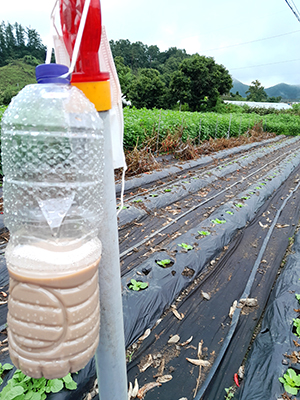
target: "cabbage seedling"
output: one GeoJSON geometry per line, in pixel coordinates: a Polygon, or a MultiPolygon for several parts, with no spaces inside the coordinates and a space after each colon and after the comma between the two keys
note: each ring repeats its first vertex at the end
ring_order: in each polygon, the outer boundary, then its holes
{"type": "Polygon", "coordinates": [[[198,234],[203,236],[207,236],[211,234],[209,231],[198,231],[198,234]]]}
{"type": "Polygon", "coordinates": [[[128,288],[134,291],[139,291],[147,288],[148,287],[148,283],[146,282],[142,282],[134,280],[136,279],[131,279],[131,281],[129,285],[128,284],[128,288]]]}
{"type": "Polygon", "coordinates": [[[156,262],[156,263],[164,268],[172,262],[170,259],[163,259],[165,260],[157,261],[156,262]]]}
{"type": "Polygon", "coordinates": [[[177,245],[183,248],[188,251],[188,250],[192,250],[193,248],[193,246],[185,243],[182,243],[177,245]]]}
{"type": "Polygon", "coordinates": [[[279,382],[283,383],[285,391],[290,394],[293,395],[297,395],[298,391],[300,387],[300,374],[298,374],[291,368],[289,368],[285,374],[284,373],[283,377],[279,377],[279,382]]]}
{"type": "Polygon", "coordinates": [[[217,218],[213,219],[211,222],[214,224],[222,224],[226,223],[226,220],[221,220],[217,218]]]}

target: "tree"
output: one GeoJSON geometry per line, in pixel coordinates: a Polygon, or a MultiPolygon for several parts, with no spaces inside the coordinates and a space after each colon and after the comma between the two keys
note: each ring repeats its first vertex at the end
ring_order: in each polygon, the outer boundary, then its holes
{"type": "Polygon", "coordinates": [[[264,89],[264,88],[258,80],[254,80],[256,81],[252,81],[250,87],[249,85],[249,89],[246,91],[247,97],[246,99],[249,101],[260,102],[266,101],[268,97],[264,89]]]}
{"type": "Polygon", "coordinates": [[[136,108],[141,108],[145,107],[150,109],[153,108],[160,108],[164,106],[164,97],[166,93],[166,88],[164,83],[161,79],[161,76],[158,70],[153,69],[145,68],[139,70],[137,78],[132,84],[128,94],[128,97],[136,108]]]}
{"type": "MultiPolygon", "coordinates": [[[[207,108],[210,109],[215,106],[220,95],[228,93],[232,86],[232,79],[225,67],[216,63],[212,57],[199,56],[201,55],[197,54],[183,60],[179,67],[181,75],[177,75],[176,79],[173,79],[171,89],[178,94],[183,90],[189,98],[189,108],[193,111],[199,111],[207,108]]],[[[182,94],[183,98],[185,95],[183,92],[182,94]]]]}
{"type": "Polygon", "coordinates": [[[127,96],[131,86],[133,82],[136,78],[134,74],[132,72],[131,68],[125,65],[123,57],[117,56],[114,60],[119,80],[121,88],[122,94],[126,95],[127,96]]]}

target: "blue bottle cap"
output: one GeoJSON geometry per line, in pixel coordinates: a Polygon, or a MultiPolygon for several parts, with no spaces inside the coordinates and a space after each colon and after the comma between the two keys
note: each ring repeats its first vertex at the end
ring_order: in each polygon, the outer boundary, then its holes
{"type": "Polygon", "coordinates": [[[35,71],[38,84],[53,83],[70,84],[71,77],[69,74],[67,78],[62,78],[61,76],[67,73],[68,73],[69,69],[67,66],[59,64],[55,64],[51,63],[53,64],[42,64],[37,66],[35,71]]]}

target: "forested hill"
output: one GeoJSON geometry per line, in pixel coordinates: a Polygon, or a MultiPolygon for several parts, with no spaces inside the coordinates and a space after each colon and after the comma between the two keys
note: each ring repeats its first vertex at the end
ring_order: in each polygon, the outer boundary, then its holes
{"type": "MultiPolygon", "coordinates": [[[[283,83],[281,83],[265,89],[266,94],[270,97],[276,97],[280,96],[283,100],[295,100],[300,99],[300,85],[290,85],[283,83]]],[[[246,98],[247,94],[246,93],[250,86],[243,83],[236,79],[233,79],[233,86],[230,91],[231,93],[236,94],[237,91],[242,97],[246,98]]]]}

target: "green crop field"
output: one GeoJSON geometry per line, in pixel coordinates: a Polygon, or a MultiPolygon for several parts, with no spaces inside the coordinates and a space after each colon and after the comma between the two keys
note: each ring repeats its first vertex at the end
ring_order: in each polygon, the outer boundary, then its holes
{"type": "Polygon", "coordinates": [[[239,113],[227,114],[188,112],[184,112],[165,110],[132,109],[124,108],[124,146],[129,149],[151,137],[159,135],[159,141],[163,140],[168,133],[174,133],[178,128],[182,127],[183,131],[183,139],[190,138],[195,139],[196,143],[211,138],[227,137],[229,131],[230,137],[239,135],[244,133],[256,123],[262,120],[264,130],[278,134],[293,135],[298,135],[300,132],[300,118],[298,115],[286,114],[270,114],[262,116],[254,113],[239,113]]]}
{"type": "MultiPolygon", "coordinates": [[[[145,141],[153,137],[160,142],[165,138],[168,133],[173,134],[180,128],[183,132],[183,141],[189,136],[197,144],[201,141],[208,140],[210,137],[215,138],[226,137],[229,131],[230,137],[237,136],[246,132],[253,127],[256,122],[263,121],[264,130],[278,134],[292,135],[294,136],[300,134],[300,116],[286,113],[270,114],[262,116],[255,113],[243,113],[221,114],[210,112],[205,113],[191,112],[182,112],[176,111],[152,109],[154,110],[129,108],[124,108],[124,147],[129,150],[133,148],[137,144],[141,147],[145,141]]],[[[0,106],[0,120],[6,108],[6,106],[0,106]]]]}

